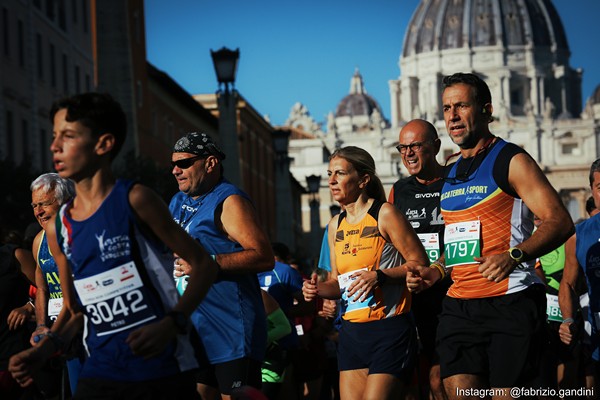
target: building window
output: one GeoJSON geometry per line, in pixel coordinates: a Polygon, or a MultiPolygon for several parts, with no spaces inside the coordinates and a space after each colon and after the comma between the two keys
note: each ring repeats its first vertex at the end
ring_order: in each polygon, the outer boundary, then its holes
{"type": "Polygon", "coordinates": [[[63,53],[62,57],[63,75],[63,92],[65,95],[69,93],[68,74],[68,64],[67,55],[63,53]]]}
{"type": "Polygon", "coordinates": [[[6,120],[5,118],[6,126],[6,133],[7,139],[6,154],[2,154],[9,160],[14,161],[14,129],[13,116],[12,112],[7,110],[6,113],[6,120]]]}
{"type": "Polygon", "coordinates": [[[65,32],[67,31],[66,22],[66,18],[67,20],[65,5],[64,1],[59,1],[58,4],[58,23],[61,30],[65,32]]]}
{"type": "Polygon", "coordinates": [[[22,119],[21,125],[22,135],[22,153],[21,151],[22,157],[21,162],[23,163],[30,158],[29,149],[30,149],[29,136],[28,123],[26,119],[22,119]]]}
{"type": "Polygon", "coordinates": [[[55,14],[55,4],[54,0],[46,0],[46,15],[50,20],[54,20],[55,14]]]}
{"type": "Polygon", "coordinates": [[[91,81],[90,76],[91,75],[87,74],[85,76],[85,88],[86,92],[90,92],[91,90],[91,81]]]}
{"type": "Polygon", "coordinates": [[[42,37],[41,34],[37,33],[36,36],[36,53],[37,69],[37,73],[38,79],[43,80],[44,77],[43,58],[42,37]]]}
{"type": "Polygon", "coordinates": [[[152,126],[151,131],[153,136],[158,136],[158,114],[156,110],[153,110],[152,113],[152,126]]]}
{"type": "Polygon", "coordinates": [[[80,67],[76,65],[75,68],[75,77],[74,75],[75,81],[75,93],[81,93],[80,76],[80,67]]]}
{"type": "Polygon", "coordinates": [[[47,138],[45,129],[40,129],[40,136],[39,140],[41,153],[40,158],[40,163],[43,170],[47,167],[49,160],[49,147],[47,142],[47,138]]]}
{"type": "Polygon", "coordinates": [[[143,90],[141,81],[138,80],[136,84],[136,86],[137,92],[136,90],[137,102],[138,108],[141,108],[143,105],[143,90]]]}
{"type": "Polygon", "coordinates": [[[18,29],[17,33],[18,37],[18,46],[19,62],[19,66],[24,67],[25,65],[25,48],[24,25],[22,20],[18,20],[18,29]]]}
{"type": "Polygon", "coordinates": [[[137,44],[141,43],[141,26],[140,15],[139,11],[136,10],[134,13],[134,28],[135,40],[137,44]]]}
{"type": "Polygon", "coordinates": [[[10,56],[10,48],[9,31],[10,33],[9,26],[9,19],[8,10],[4,7],[2,11],[3,33],[3,52],[6,57],[10,56]]]}
{"type": "Polygon", "coordinates": [[[561,147],[562,149],[562,154],[565,155],[572,155],[576,156],[580,155],[580,151],[579,147],[577,143],[563,143],[561,147]]]}
{"type": "Polygon", "coordinates": [[[82,22],[83,32],[86,33],[88,32],[88,18],[87,1],[89,0],[82,0],[82,8],[81,6],[82,12],[82,22]]]}
{"type": "Polygon", "coordinates": [[[49,48],[50,68],[50,76],[51,86],[54,88],[58,87],[57,86],[57,78],[56,61],[56,57],[55,48],[53,44],[50,44],[49,48]]]}
{"type": "Polygon", "coordinates": [[[72,13],[72,21],[74,25],[77,24],[78,20],[77,0],[72,0],[72,7],[71,5],[72,13]]]}

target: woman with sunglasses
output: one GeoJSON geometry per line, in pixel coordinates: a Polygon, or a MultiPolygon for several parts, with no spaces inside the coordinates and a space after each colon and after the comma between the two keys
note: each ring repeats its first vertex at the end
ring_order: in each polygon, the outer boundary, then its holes
{"type": "Polygon", "coordinates": [[[302,287],[305,300],[312,301],[318,296],[330,299],[342,298],[342,321],[338,349],[338,358],[340,373],[340,393],[342,399],[367,398],[389,399],[398,398],[407,379],[411,374],[416,357],[417,345],[416,331],[412,317],[408,313],[410,309],[410,295],[406,288],[406,269],[412,267],[427,266],[429,263],[423,246],[405,217],[391,203],[386,203],[384,189],[376,174],[374,160],[365,150],[352,146],[336,150],[330,158],[328,173],[331,195],[345,210],[330,221],[328,229],[328,239],[331,252],[331,276],[326,282],[317,282],[315,273],[302,287]]]}

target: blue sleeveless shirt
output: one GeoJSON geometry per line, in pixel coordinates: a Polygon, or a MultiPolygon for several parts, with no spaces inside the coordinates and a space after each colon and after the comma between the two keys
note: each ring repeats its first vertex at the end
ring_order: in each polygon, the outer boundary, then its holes
{"type": "Polygon", "coordinates": [[[592,356],[594,360],[600,361],[600,215],[596,215],[576,225],[576,257],[585,274],[589,297],[589,311],[588,318],[592,328],[592,333],[591,337],[592,345],[592,356]]]}
{"type": "MultiPolygon", "coordinates": [[[[256,273],[229,273],[221,271],[205,297],[191,317],[193,323],[198,332],[209,362],[213,364],[225,362],[245,357],[260,361],[264,358],[267,338],[266,317],[256,273]]],[[[215,225],[215,212],[230,195],[239,195],[248,199],[246,194],[223,178],[212,190],[195,200],[181,191],[175,194],[170,203],[169,207],[174,220],[178,223],[212,255],[227,254],[242,251],[241,245],[228,239],[215,225]]]]}
{"type": "Polygon", "coordinates": [[[94,214],[84,221],[74,221],[68,214],[72,201],[61,208],[57,222],[57,234],[59,245],[68,258],[79,302],[85,316],[84,342],[89,356],[84,365],[80,378],[90,377],[118,381],[142,381],[166,377],[197,367],[193,350],[186,335],[180,335],[159,355],[147,360],[133,354],[125,340],[133,330],[145,325],[159,321],[179,300],[172,278],[173,255],[164,245],[142,233],[129,203],[129,192],[134,182],[118,180],[111,192],[94,214]]]}
{"type": "Polygon", "coordinates": [[[47,314],[52,321],[55,321],[62,306],[62,290],[60,284],[58,269],[55,261],[50,252],[45,232],[42,232],[42,239],[38,248],[37,257],[40,268],[48,287],[48,296],[49,300],[47,308],[47,314]]]}

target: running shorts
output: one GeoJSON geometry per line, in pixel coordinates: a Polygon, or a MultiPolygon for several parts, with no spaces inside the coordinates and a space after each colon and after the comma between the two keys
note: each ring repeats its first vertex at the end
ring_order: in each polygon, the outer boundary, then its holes
{"type": "Polygon", "coordinates": [[[368,374],[384,373],[392,375],[407,383],[410,378],[415,364],[418,347],[415,325],[411,314],[404,314],[397,316],[380,320],[361,323],[354,323],[343,320],[339,335],[338,354],[338,365],[340,371],[359,369],[368,369],[368,374]]]}
{"type": "Polygon", "coordinates": [[[488,298],[472,299],[445,298],[438,328],[437,341],[437,349],[440,359],[441,377],[445,378],[459,374],[471,374],[485,377],[493,388],[505,388],[523,385],[535,378],[539,370],[543,347],[546,342],[546,308],[545,291],[543,285],[533,285],[526,289],[512,294],[488,298]]]}

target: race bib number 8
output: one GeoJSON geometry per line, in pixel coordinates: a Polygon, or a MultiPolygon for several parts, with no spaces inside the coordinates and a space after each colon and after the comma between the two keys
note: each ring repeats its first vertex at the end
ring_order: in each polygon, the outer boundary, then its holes
{"type": "Polygon", "coordinates": [[[156,316],[148,305],[144,297],[143,283],[133,261],[104,272],[87,278],[79,279],[74,282],[75,288],[84,307],[88,318],[94,324],[98,336],[102,336],[131,328],[156,318],[156,316]]]}
{"type": "Polygon", "coordinates": [[[547,302],[547,318],[549,321],[562,322],[563,319],[558,300],[558,296],[549,294],[546,294],[547,302]]]}
{"type": "Polygon", "coordinates": [[[444,254],[447,267],[474,263],[473,257],[479,257],[481,253],[480,246],[480,221],[472,221],[450,224],[445,227],[445,252],[444,254]]]}

